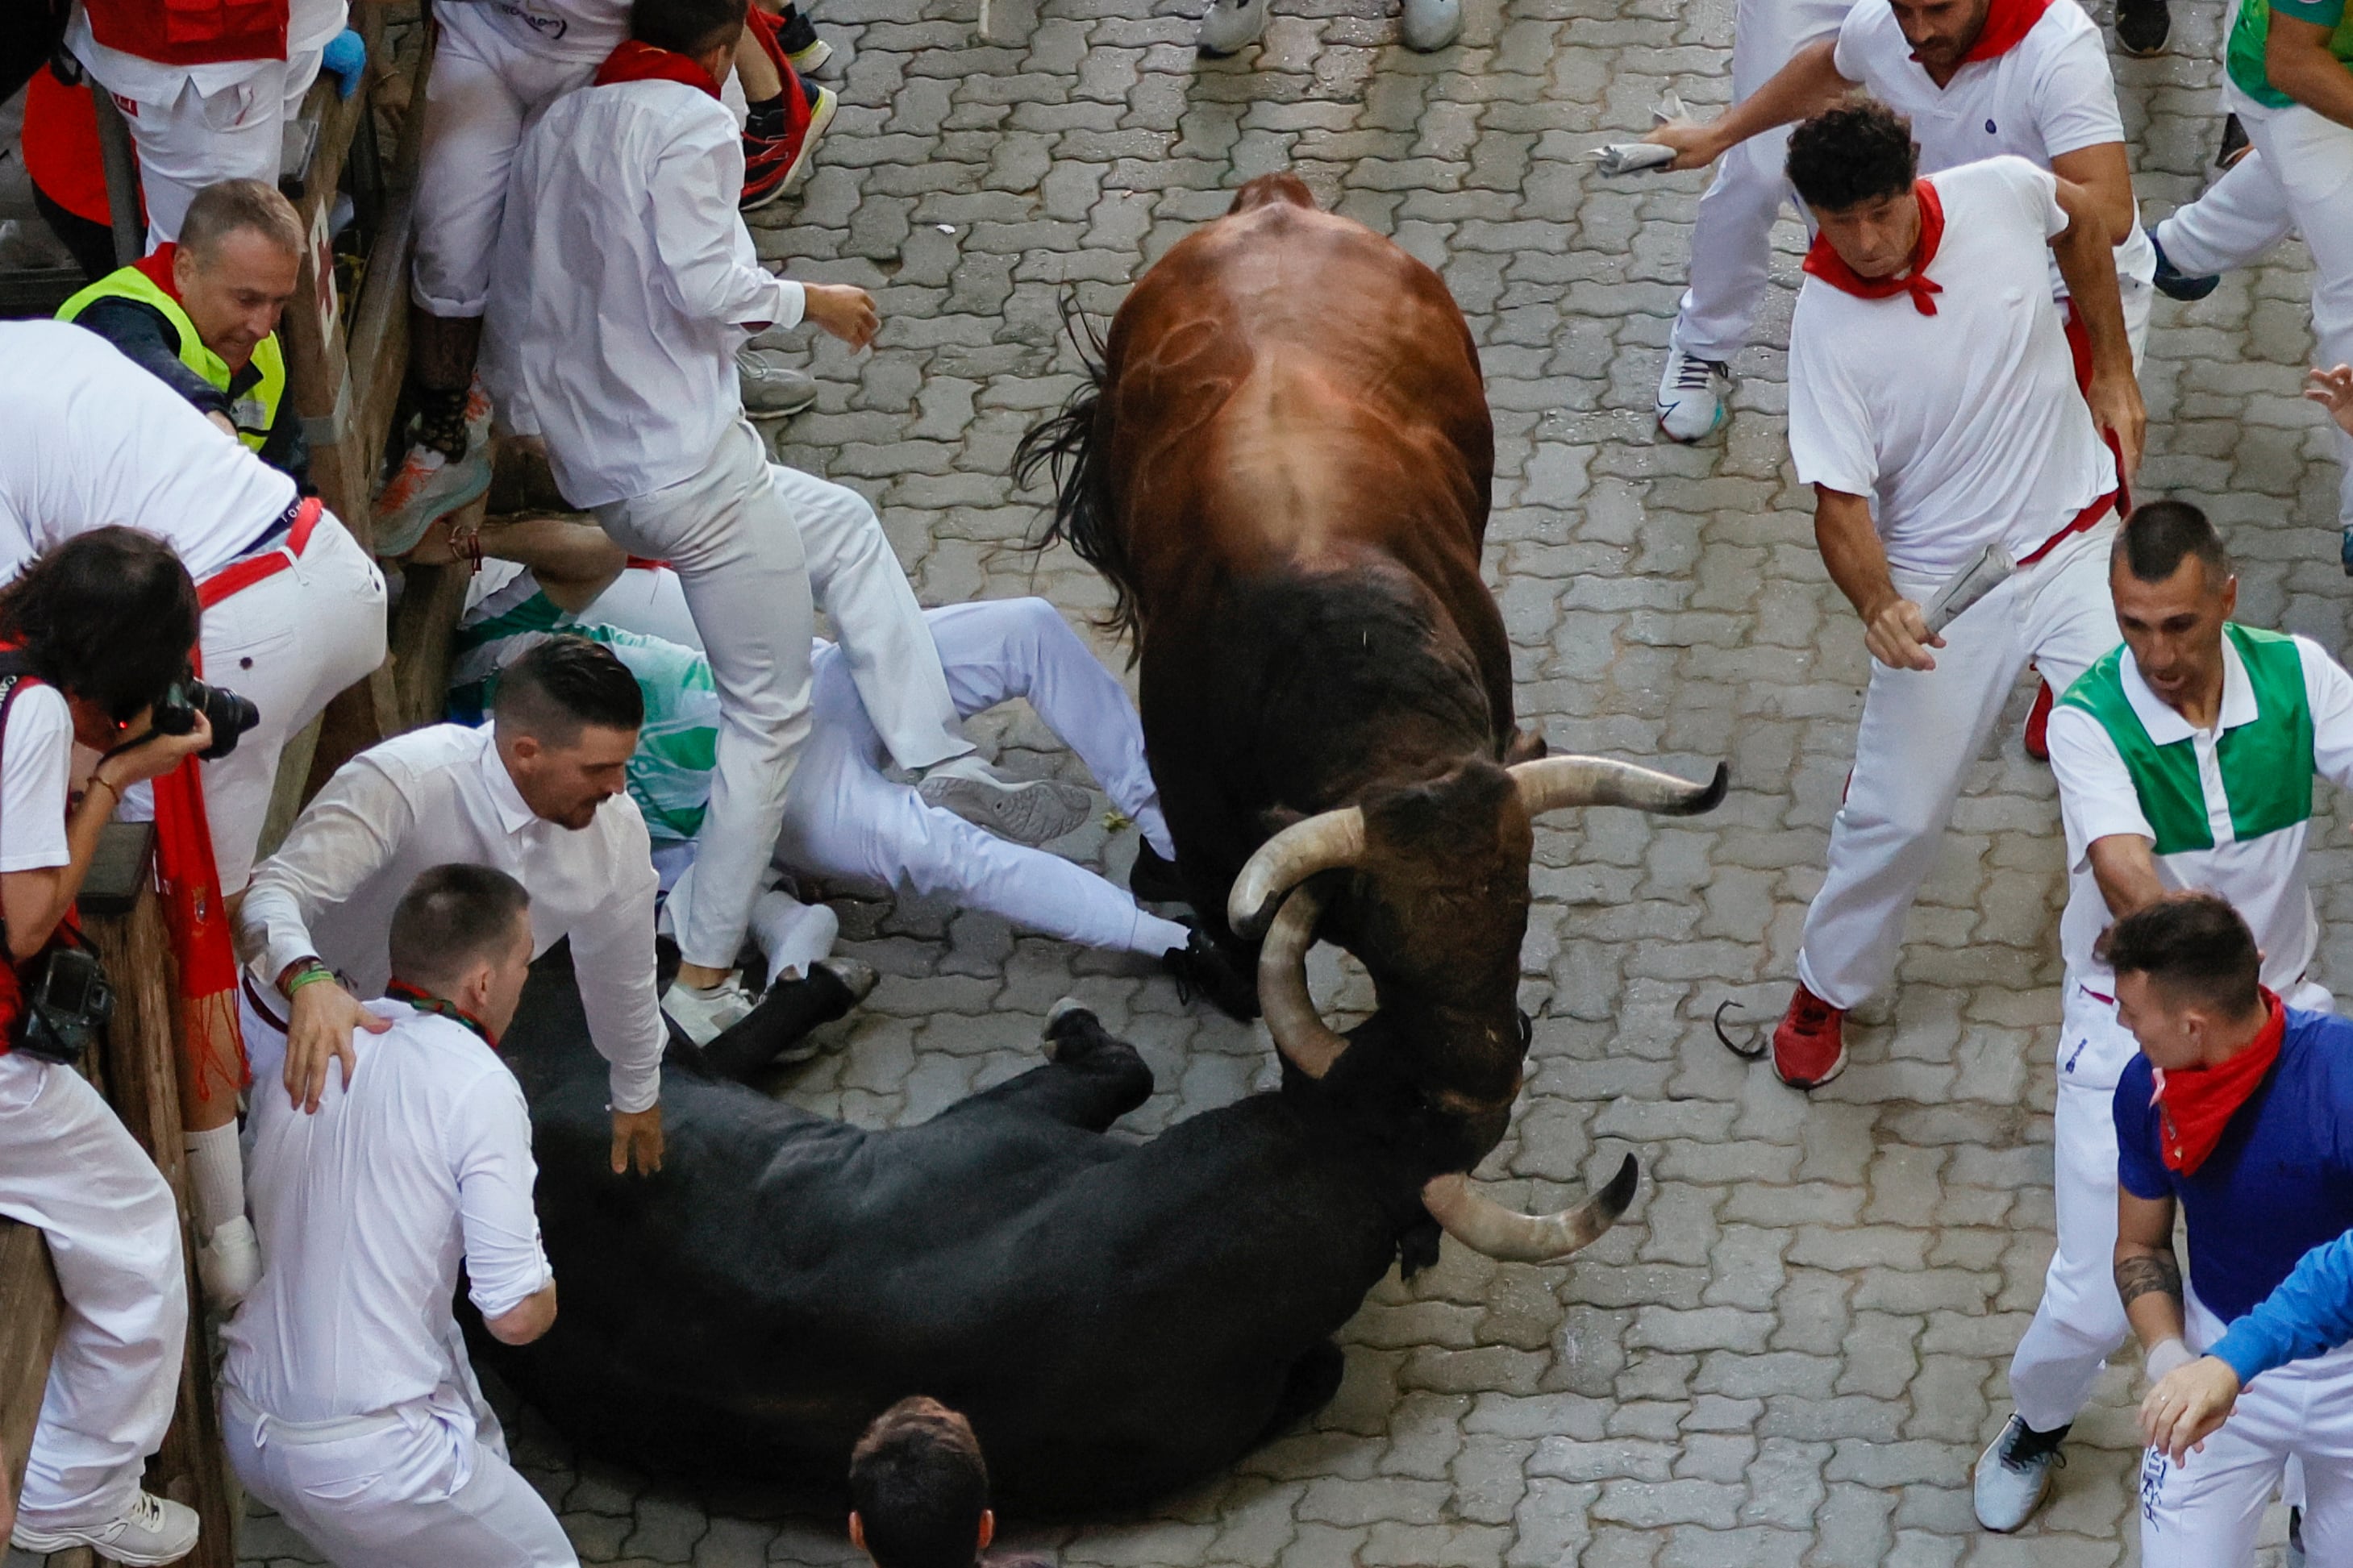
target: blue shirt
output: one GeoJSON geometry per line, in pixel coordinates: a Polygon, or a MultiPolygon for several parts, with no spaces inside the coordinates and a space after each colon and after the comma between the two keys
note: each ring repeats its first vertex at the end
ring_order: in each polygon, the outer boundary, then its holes
{"type": "Polygon", "coordinates": [[[2187,1223],[2189,1278],[2201,1302],[2227,1326],[2249,1311],[2284,1280],[2306,1252],[2353,1229],[2353,1023],[2331,1015],[2288,1009],[2280,1054],[2269,1075],[2231,1119],[2214,1150],[2191,1176],[2170,1170],[2163,1163],[2149,1061],[2136,1054],[2116,1085],[2113,1105],[2118,1141],[2118,1178],[2121,1188],[2143,1199],[2176,1198],[2187,1223]]]}

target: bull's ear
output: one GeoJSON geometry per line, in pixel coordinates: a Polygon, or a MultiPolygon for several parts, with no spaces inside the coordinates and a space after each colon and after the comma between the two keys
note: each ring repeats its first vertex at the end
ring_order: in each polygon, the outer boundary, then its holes
{"type": "Polygon", "coordinates": [[[1305,819],[1307,814],[1289,806],[1277,805],[1264,808],[1260,814],[1260,825],[1270,837],[1305,819]]]}
{"type": "Polygon", "coordinates": [[[1542,759],[1548,754],[1548,747],[1541,728],[1532,731],[1515,726],[1505,742],[1503,753],[1503,764],[1507,767],[1542,759]]]}

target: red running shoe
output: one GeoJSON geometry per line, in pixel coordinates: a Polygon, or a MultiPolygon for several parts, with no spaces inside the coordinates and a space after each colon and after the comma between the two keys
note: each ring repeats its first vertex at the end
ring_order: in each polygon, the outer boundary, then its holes
{"type": "Polygon", "coordinates": [[[1796,986],[1789,1006],[1773,1036],[1772,1051],[1774,1072],[1784,1083],[1799,1089],[1810,1089],[1835,1079],[1848,1063],[1841,1028],[1846,1010],[1830,1005],[1812,994],[1802,983],[1796,986]]]}
{"type": "Polygon", "coordinates": [[[2033,760],[2047,763],[2050,759],[2047,739],[2048,726],[2054,701],[2052,689],[2046,679],[2040,686],[2024,726],[2023,743],[2026,753],[2033,760]]]}

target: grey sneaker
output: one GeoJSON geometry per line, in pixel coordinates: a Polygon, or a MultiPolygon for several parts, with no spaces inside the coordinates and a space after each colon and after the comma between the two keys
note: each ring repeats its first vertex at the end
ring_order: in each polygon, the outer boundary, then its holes
{"type": "Polygon", "coordinates": [[[1088,816],[1089,802],[1086,791],[1057,780],[1018,782],[1006,779],[976,756],[969,754],[933,766],[916,786],[924,803],[942,808],[1018,844],[1039,846],[1075,829],[1088,816]]]}
{"type": "Polygon", "coordinates": [[[200,1524],[198,1513],[187,1506],[140,1491],[121,1516],[99,1525],[41,1530],[19,1521],[11,1536],[12,1545],[37,1557],[86,1547],[108,1562],[133,1568],[160,1568],[185,1558],[197,1544],[200,1524]]]}
{"type": "Polygon", "coordinates": [[[1973,1475],[1975,1513],[1981,1526],[1991,1532],[2010,1533],[2021,1528],[2040,1507],[2051,1489],[2053,1470],[2064,1461],[2058,1447],[2070,1428],[2063,1426],[2048,1432],[2035,1432],[2013,1413],[2001,1432],[1979,1458],[1973,1475]]]}
{"type": "Polygon", "coordinates": [[[1432,52],[1452,44],[1461,32],[1463,19],[1460,0],[1402,0],[1402,37],[1407,47],[1418,52],[1432,52]]]}
{"type": "Polygon", "coordinates": [[[788,364],[777,354],[748,345],[738,350],[735,356],[740,395],[746,416],[755,419],[785,417],[805,410],[816,402],[819,389],[817,381],[807,373],[788,364]]]}
{"type": "Polygon", "coordinates": [[[705,989],[674,981],[659,1000],[662,1012],[696,1047],[705,1046],[750,1014],[757,1001],[744,987],[739,974],[731,973],[717,985],[705,989]]]}
{"type": "Polygon", "coordinates": [[[1269,11],[1268,0],[1211,0],[1198,26],[1197,47],[1201,54],[1218,58],[1232,55],[1260,39],[1266,26],[1269,11]]]}

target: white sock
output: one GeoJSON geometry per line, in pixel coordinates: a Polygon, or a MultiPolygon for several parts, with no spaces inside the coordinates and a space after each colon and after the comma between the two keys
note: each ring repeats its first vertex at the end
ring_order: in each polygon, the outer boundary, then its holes
{"type": "Polygon", "coordinates": [[[218,1128],[186,1133],[183,1142],[189,1165],[191,1193],[197,1228],[207,1237],[222,1226],[245,1214],[245,1193],[237,1128],[234,1121],[218,1128]]]}
{"type": "Polygon", "coordinates": [[[768,963],[768,984],[806,978],[815,962],[829,955],[839,933],[839,917],[824,904],[804,905],[781,888],[764,893],[754,904],[750,928],[768,963]]]}

